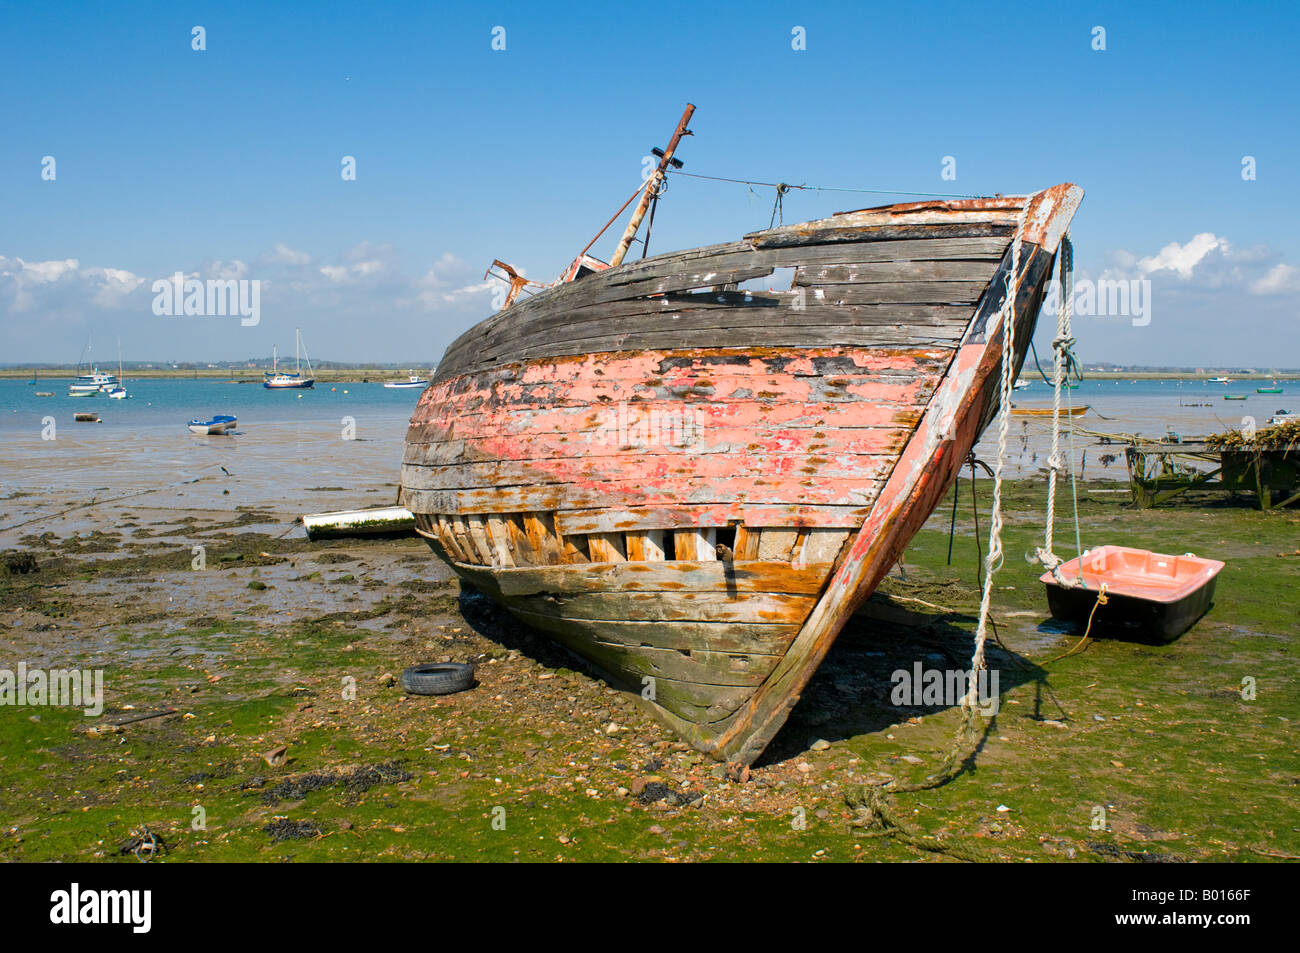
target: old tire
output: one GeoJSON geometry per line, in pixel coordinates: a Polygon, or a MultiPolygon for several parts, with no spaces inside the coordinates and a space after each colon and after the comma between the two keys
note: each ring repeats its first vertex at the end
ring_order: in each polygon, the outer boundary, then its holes
{"type": "Polygon", "coordinates": [[[403,688],[408,694],[423,695],[446,695],[462,691],[469,688],[474,684],[474,665],[454,663],[440,663],[413,666],[403,670],[400,681],[403,688]]]}

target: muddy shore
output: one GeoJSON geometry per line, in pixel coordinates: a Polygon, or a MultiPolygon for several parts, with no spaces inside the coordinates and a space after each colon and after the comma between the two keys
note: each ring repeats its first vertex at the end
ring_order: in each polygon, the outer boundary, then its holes
{"type": "MultiPolygon", "coordinates": [[[[146,494],[88,504],[83,494],[10,494],[1,504],[4,550],[0,576],[0,667],[103,669],[104,712],[45,706],[0,706],[0,857],[10,860],[132,859],[152,835],[160,860],[492,859],[1049,860],[1107,861],[1296,859],[1300,846],[1294,803],[1300,776],[1295,727],[1300,714],[1295,594],[1300,577],[1300,513],[1257,513],[1242,503],[1207,497],[1156,510],[1134,510],[1116,483],[1087,484],[1080,503],[1085,546],[1111,542],[1226,559],[1214,609],[1184,638],[1164,648],[1101,640],[1064,659],[1079,633],[1049,620],[1035,568],[1022,559],[1041,533],[1042,483],[1026,480],[1009,488],[1008,557],[994,598],[999,640],[989,659],[1001,676],[1001,710],[985,728],[972,771],[931,792],[894,796],[884,832],[861,811],[861,785],[891,778],[919,781],[937,769],[959,722],[952,706],[892,704],[892,673],[914,666],[963,667],[969,656],[978,563],[968,481],[962,487],[951,566],[946,563],[950,509],[943,504],[866,610],[845,632],[779,736],[743,784],[687,746],[572,656],[461,588],[417,539],[308,543],[295,521],[300,511],[385,503],[388,487],[332,488],[241,505],[237,479],[214,474],[185,496],[146,494]],[[395,679],[407,665],[444,659],[477,665],[477,687],[443,698],[405,696],[395,679]]],[[[989,483],[980,481],[981,533],[986,529],[989,483]]]]}

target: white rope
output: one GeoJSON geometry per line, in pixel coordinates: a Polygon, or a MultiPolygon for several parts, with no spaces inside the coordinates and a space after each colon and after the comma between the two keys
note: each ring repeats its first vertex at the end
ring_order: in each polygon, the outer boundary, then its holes
{"type": "Polygon", "coordinates": [[[1003,526],[1001,496],[1014,378],[1013,357],[1016,299],[1019,288],[1022,235],[1027,209],[1027,202],[1019,216],[1012,246],[1011,267],[1006,279],[1006,288],[999,321],[1002,337],[1002,349],[998,425],[998,451],[993,474],[993,497],[989,531],[989,548],[985,560],[985,569],[974,648],[967,684],[967,692],[961,701],[967,718],[972,717],[977,700],[979,672],[986,668],[985,649],[994,577],[1003,560],[1001,533],[1003,526]]]}
{"type": "MultiPolygon", "coordinates": [[[[1058,299],[1056,335],[1053,340],[1053,386],[1052,442],[1048,460],[1048,494],[1044,545],[1036,550],[1035,560],[1047,568],[1062,585],[1071,585],[1058,571],[1063,561],[1054,551],[1055,497],[1062,460],[1060,449],[1060,429],[1062,392],[1065,388],[1067,371],[1065,355],[1073,343],[1072,326],[1072,282],[1073,278],[1072,245],[1067,229],[1061,241],[1058,265],[1058,299]]],[[[1072,486],[1075,502],[1076,545],[1080,542],[1077,513],[1077,491],[1074,487],[1074,437],[1072,401],[1067,393],[1072,486]]]]}

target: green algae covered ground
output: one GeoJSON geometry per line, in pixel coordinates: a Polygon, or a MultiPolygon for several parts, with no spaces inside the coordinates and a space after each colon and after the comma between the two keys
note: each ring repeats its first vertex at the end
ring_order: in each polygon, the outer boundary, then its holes
{"type": "MultiPolygon", "coordinates": [[[[1079,634],[1049,621],[1037,569],[1022,557],[1041,541],[1042,484],[1027,481],[1009,486],[1005,561],[994,596],[1001,709],[984,726],[970,769],[948,784],[887,800],[892,837],[859,824],[863,784],[922,780],[937,770],[959,721],[950,705],[898,706],[890,699],[894,671],[962,667],[968,659],[978,592],[969,481],[962,484],[951,566],[947,562],[951,497],[936,512],[878,594],[845,632],[784,729],[744,784],[731,780],[573,658],[459,587],[416,540],[310,544],[285,538],[256,513],[232,522],[168,521],[134,513],[135,533],[27,538],[38,572],[0,572],[0,667],[103,668],[106,708],[96,718],[62,706],[0,706],[0,856],[9,861],[91,860],[130,862],[146,829],[166,847],[157,862],[264,860],[735,860],[884,861],[981,859],[1096,862],[1293,859],[1300,855],[1298,727],[1300,723],[1300,511],[1263,513],[1211,495],[1152,510],[1134,509],[1116,483],[1089,483],[1080,492],[1083,545],[1113,543],[1224,559],[1214,607],[1187,635],[1167,647],[1100,640],[1065,658],[1079,634]],[[439,660],[476,662],[477,687],[439,700],[404,696],[394,677],[411,663],[439,660]],[[194,540],[204,544],[204,568],[194,569],[194,540]]],[[[1073,553],[1073,526],[1059,525],[1057,551],[1073,553]]],[[[984,533],[991,485],[982,479],[978,492],[984,533]]]]}

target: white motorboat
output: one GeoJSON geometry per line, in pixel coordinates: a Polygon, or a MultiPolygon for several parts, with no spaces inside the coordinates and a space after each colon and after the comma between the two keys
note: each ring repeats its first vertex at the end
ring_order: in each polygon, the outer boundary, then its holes
{"type": "Polygon", "coordinates": [[[429,380],[415,373],[409,373],[407,381],[391,381],[384,384],[384,388],[395,389],[420,388],[422,389],[428,385],[429,380]]]}

